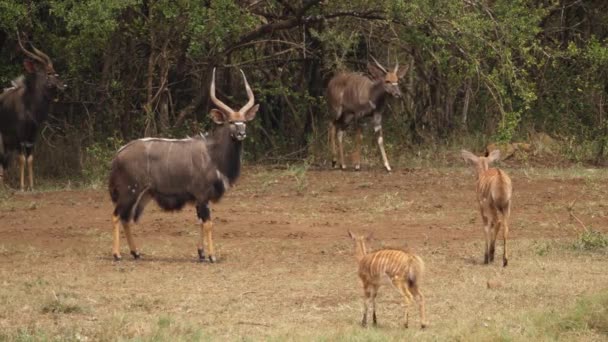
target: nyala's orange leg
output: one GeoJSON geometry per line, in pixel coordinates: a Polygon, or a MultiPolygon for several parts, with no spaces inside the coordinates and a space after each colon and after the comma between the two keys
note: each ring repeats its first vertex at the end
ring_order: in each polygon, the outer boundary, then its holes
{"type": "Polygon", "coordinates": [[[216,260],[212,237],[212,231],[213,225],[211,219],[210,210],[207,204],[198,204],[196,208],[197,210],[197,215],[199,219],[201,224],[200,229],[200,238],[198,244],[198,252],[200,262],[205,262],[205,256],[204,245],[207,244],[207,253],[209,257],[209,261],[213,264],[216,260]]]}
{"type": "Polygon", "coordinates": [[[216,261],[212,236],[213,223],[210,219],[209,221],[203,222],[202,227],[203,233],[204,231],[205,238],[207,241],[207,248],[208,252],[209,260],[211,263],[215,263],[216,261]]]}
{"type": "Polygon", "coordinates": [[[113,246],[112,250],[114,259],[116,261],[120,261],[122,258],[120,254],[120,237],[119,233],[120,231],[120,219],[118,216],[114,215],[112,216],[113,232],[113,246]]]}
{"type": "Polygon", "coordinates": [[[131,232],[130,225],[127,223],[123,223],[123,229],[124,229],[127,240],[130,250],[130,252],[134,259],[138,259],[140,258],[140,254],[137,248],[131,232]]]}

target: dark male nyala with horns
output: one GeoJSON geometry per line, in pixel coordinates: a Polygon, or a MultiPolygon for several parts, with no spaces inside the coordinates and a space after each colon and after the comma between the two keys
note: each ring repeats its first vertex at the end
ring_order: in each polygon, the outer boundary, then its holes
{"type": "Polygon", "coordinates": [[[242,72],[249,101],[240,110],[235,111],[215,97],[215,70],[214,68],[210,91],[211,100],[220,109],[212,109],[210,113],[211,119],[219,126],[207,137],[200,136],[181,140],[174,139],[146,138],[132,141],[120,149],[113,161],[109,182],[109,191],[115,206],[113,217],[113,255],[116,260],[121,260],[119,248],[119,229],[122,224],[131,253],[136,260],[140,255],[132,236],[129,225],[131,221],[137,222],[148,202],[153,198],[162,209],[169,211],[180,210],[188,203],[195,204],[198,218],[201,224],[200,239],[198,243],[198,253],[200,261],[205,261],[204,245],[207,245],[209,262],[216,262],[212,238],[212,224],[209,203],[218,201],[224,193],[238,178],[241,165],[242,142],[246,135],[246,122],[253,120],[260,105],[254,105],[254,96],[245,76],[242,72]]]}
{"type": "Polygon", "coordinates": [[[20,171],[20,189],[25,191],[25,164],[28,166],[29,189],[33,190],[34,183],[33,166],[33,149],[39,131],[42,125],[47,120],[51,100],[55,97],[56,90],[64,90],[66,86],[60,79],[53,66],[53,62],[47,55],[30,44],[33,51],[29,51],[23,46],[19,32],[17,38],[21,50],[27,57],[24,62],[25,75],[12,82],[12,87],[4,89],[0,96],[0,185],[3,181],[4,171],[8,166],[8,154],[12,151],[18,151],[20,171]]]}

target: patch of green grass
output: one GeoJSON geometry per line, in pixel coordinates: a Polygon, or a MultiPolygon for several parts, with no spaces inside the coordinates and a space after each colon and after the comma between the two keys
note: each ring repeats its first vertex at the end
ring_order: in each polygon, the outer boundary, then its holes
{"type": "Polygon", "coordinates": [[[574,308],[564,310],[562,316],[555,313],[547,313],[539,315],[534,322],[543,329],[539,330],[543,335],[552,337],[558,340],[564,339],[570,335],[577,335],[581,333],[586,332],[601,336],[608,339],[608,290],[580,299],[577,303],[574,308]]]}
{"type": "Polygon", "coordinates": [[[573,248],[576,250],[585,251],[592,251],[605,250],[608,246],[608,236],[605,234],[591,229],[580,234],[573,244],[573,248]]]}
{"type": "Polygon", "coordinates": [[[536,255],[541,256],[545,256],[550,252],[552,248],[551,244],[547,241],[535,241],[532,246],[534,251],[536,255]]]}
{"type": "Polygon", "coordinates": [[[30,291],[35,288],[37,288],[44,287],[49,285],[49,282],[42,278],[40,277],[38,277],[34,280],[24,282],[24,286],[26,290],[26,291],[30,291]]]}
{"type": "Polygon", "coordinates": [[[56,294],[54,292],[52,298],[42,305],[42,310],[41,308],[42,313],[63,314],[76,314],[83,313],[86,311],[84,307],[78,303],[76,296],[72,294],[68,293],[62,293],[56,294]]]}
{"type": "Polygon", "coordinates": [[[26,342],[43,341],[48,341],[51,339],[43,332],[35,329],[23,328],[12,334],[0,332],[0,341],[26,342]]]}
{"type": "Polygon", "coordinates": [[[202,330],[190,325],[180,324],[174,321],[174,319],[169,316],[162,316],[158,318],[155,328],[149,336],[145,336],[133,339],[133,341],[148,341],[152,342],[175,341],[196,341],[209,340],[209,337],[204,338],[202,330]]]}
{"type": "Polygon", "coordinates": [[[301,195],[305,192],[308,187],[307,172],[310,166],[307,162],[300,164],[294,164],[289,166],[287,173],[289,176],[293,177],[296,183],[296,189],[297,193],[301,195]]]}

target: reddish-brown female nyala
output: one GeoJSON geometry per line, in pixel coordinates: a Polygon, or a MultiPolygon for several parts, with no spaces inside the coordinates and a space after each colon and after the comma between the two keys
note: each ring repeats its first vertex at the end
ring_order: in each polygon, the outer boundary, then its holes
{"type": "Polygon", "coordinates": [[[371,301],[373,325],[377,324],[375,299],[383,277],[388,278],[403,297],[405,306],[405,320],[404,325],[408,328],[408,310],[411,300],[414,298],[419,305],[421,324],[421,328],[425,328],[428,324],[425,317],[425,308],[424,297],[419,288],[420,281],[424,271],[424,264],[421,258],[417,255],[400,250],[394,249],[385,249],[367,253],[366,241],[370,240],[372,236],[356,235],[349,231],[349,235],[355,242],[355,251],[359,266],[358,272],[364,291],[364,309],[362,321],[362,326],[367,326],[367,321],[368,309],[371,301]]]}
{"type": "Polygon", "coordinates": [[[477,179],[477,188],[476,186],[477,197],[484,226],[486,244],[484,256],[484,264],[494,261],[496,239],[501,227],[503,228],[504,249],[503,254],[503,265],[505,268],[508,264],[507,241],[509,228],[508,223],[511,207],[512,185],[510,177],[502,170],[497,168],[489,168],[489,165],[500,158],[500,150],[493,150],[487,157],[479,157],[466,150],[461,150],[461,156],[475,168],[477,179]]]}
{"type": "Polygon", "coordinates": [[[246,136],[246,122],[254,119],[259,106],[254,104],[254,95],[243,72],[243,77],[249,101],[240,111],[235,111],[215,97],[215,68],[210,89],[210,96],[213,102],[219,109],[212,109],[210,113],[211,118],[218,126],[209,137],[199,137],[179,140],[171,139],[146,138],[132,141],[120,149],[112,163],[109,185],[109,191],[115,206],[113,214],[113,255],[116,260],[120,260],[119,241],[119,230],[121,222],[133,257],[137,259],[140,255],[133,239],[129,225],[130,221],[137,222],[148,202],[153,198],[163,210],[180,210],[186,203],[194,203],[201,223],[200,239],[198,245],[199,261],[205,261],[204,245],[206,241],[210,263],[216,261],[212,238],[212,224],[208,203],[218,201],[239,176],[241,164],[242,141],[246,136]]]}
{"type": "Polygon", "coordinates": [[[341,169],[345,169],[343,146],[343,137],[346,129],[353,121],[356,126],[356,143],[354,155],[355,170],[360,170],[360,154],[362,135],[361,121],[371,118],[385,169],[390,172],[391,168],[384,148],[382,132],[382,112],[388,95],[395,97],[401,97],[398,81],[407,73],[408,67],[400,69],[397,62],[393,70],[389,71],[373,58],[375,64],[368,63],[368,70],[372,76],[372,79],[358,73],[344,72],[335,75],[328,84],[326,92],[326,98],[330,109],[334,115],[329,125],[329,140],[332,151],[332,166],[336,167],[337,155],[339,151],[340,165],[341,169]],[[336,145],[336,137],[338,141],[338,149],[336,145]]]}

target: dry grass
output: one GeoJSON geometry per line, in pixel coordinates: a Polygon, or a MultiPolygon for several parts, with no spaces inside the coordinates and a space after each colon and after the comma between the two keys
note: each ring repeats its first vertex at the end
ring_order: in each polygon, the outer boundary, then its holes
{"type": "Polygon", "coordinates": [[[605,218],[606,193],[588,190],[602,183],[602,175],[541,172],[509,171],[516,180],[510,266],[483,265],[482,231],[474,204],[474,180],[462,169],[430,170],[420,174],[323,173],[305,170],[252,172],[216,209],[216,241],[220,262],[214,265],[196,263],[194,243],[197,237],[192,212],[161,214],[151,206],[135,234],[144,254],[142,260],[113,263],[110,257],[110,209],[106,193],[75,191],[16,196],[0,208],[0,219],[8,224],[0,228],[0,341],[197,341],[201,340],[340,341],[398,341],[415,339],[428,341],[563,340],[591,341],[608,339],[608,274],[605,270],[608,250],[602,243],[604,235],[579,236],[577,224],[569,220],[566,208],[572,197],[578,198],[576,210],[587,223],[605,233],[600,224],[605,218]],[[361,295],[351,241],[346,237],[346,228],[376,231],[375,249],[385,245],[409,245],[425,260],[427,272],[421,284],[427,300],[428,330],[417,329],[418,310],[411,308],[411,329],[402,329],[401,297],[388,283],[378,296],[378,328],[360,329],[361,295]],[[488,288],[488,279],[501,285],[488,288]]]}
{"type": "MultiPolygon", "coordinates": [[[[514,243],[512,265],[505,269],[495,265],[483,267],[480,263],[480,243],[468,243],[462,248],[447,250],[435,247],[419,248],[420,254],[424,255],[428,270],[424,282],[430,326],[427,330],[400,328],[402,305],[399,296],[388,284],[379,297],[379,327],[375,329],[359,329],[361,300],[350,243],[346,240],[330,245],[321,245],[318,251],[302,248],[302,241],[261,239],[243,245],[221,246],[227,255],[222,263],[213,266],[196,264],[186,256],[179,260],[152,260],[156,254],[168,255],[167,251],[150,250],[146,261],[112,264],[110,260],[89,254],[81,255],[49,253],[35,248],[20,250],[3,245],[2,256],[13,260],[11,268],[3,267],[1,272],[0,321],[5,340],[14,340],[76,340],[86,338],[92,341],[129,339],[160,340],[169,336],[183,340],[198,340],[204,337],[226,340],[257,339],[282,340],[401,340],[406,337],[427,340],[494,340],[559,339],[598,340],[607,337],[608,292],[603,292],[603,311],[588,319],[594,299],[576,307],[577,300],[606,290],[605,254],[572,250],[570,241],[538,241],[520,240],[514,243]],[[240,251],[250,248],[267,251],[257,259],[239,258],[240,251]],[[312,264],[307,261],[310,253],[319,253],[326,257],[312,264]],[[496,289],[487,289],[488,279],[496,280],[503,285],[496,289]]],[[[417,319],[416,310],[412,308],[412,319],[417,319]]]]}

